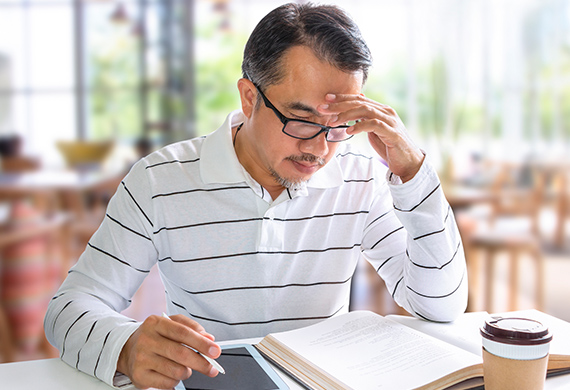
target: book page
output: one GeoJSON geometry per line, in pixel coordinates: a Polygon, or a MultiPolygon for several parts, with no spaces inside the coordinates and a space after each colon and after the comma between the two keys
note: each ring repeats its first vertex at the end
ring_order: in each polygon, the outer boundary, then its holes
{"type": "Polygon", "coordinates": [[[352,388],[357,389],[388,389],[392,390],[416,388],[462,368],[481,363],[481,359],[475,355],[373,313],[365,311],[354,311],[308,327],[271,335],[276,339],[352,388]]]}
{"type": "Polygon", "coordinates": [[[427,334],[463,349],[479,356],[482,356],[482,343],[480,329],[484,324],[489,315],[487,312],[472,312],[464,314],[454,321],[449,323],[440,323],[430,322],[413,317],[397,315],[390,315],[386,317],[423,333],[427,334]]]}
{"type": "Polygon", "coordinates": [[[484,323],[486,319],[492,316],[529,318],[539,321],[548,327],[554,336],[550,346],[550,354],[565,355],[570,357],[570,323],[534,309],[523,310],[491,314],[484,312],[475,312],[465,313],[454,322],[441,324],[424,321],[410,316],[390,315],[386,317],[400,323],[471,352],[481,355],[482,348],[481,343],[481,336],[479,330],[484,323]]]}

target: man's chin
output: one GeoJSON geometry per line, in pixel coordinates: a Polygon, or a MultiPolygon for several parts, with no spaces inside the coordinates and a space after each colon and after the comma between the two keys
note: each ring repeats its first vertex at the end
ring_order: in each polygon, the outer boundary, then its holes
{"type": "Polygon", "coordinates": [[[273,170],[271,170],[271,173],[277,183],[283,187],[290,189],[295,189],[303,186],[310,178],[310,176],[297,177],[291,178],[293,177],[285,177],[273,170]]]}
{"type": "Polygon", "coordinates": [[[280,185],[286,188],[291,189],[297,189],[303,187],[305,184],[309,179],[298,179],[294,180],[281,178],[277,180],[280,185]]]}

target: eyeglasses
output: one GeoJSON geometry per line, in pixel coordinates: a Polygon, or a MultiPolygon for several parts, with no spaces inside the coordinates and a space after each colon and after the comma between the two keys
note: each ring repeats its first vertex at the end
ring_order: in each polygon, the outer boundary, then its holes
{"type": "Polygon", "coordinates": [[[283,124],[282,132],[289,136],[297,139],[306,140],[312,139],[324,132],[327,142],[339,142],[346,141],[354,136],[347,134],[346,129],[350,127],[350,125],[344,125],[333,127],[318,124],[313,122],[297,119],[289,118],[285,116],[274,106],[257,86],[255,87],[263,99],[266,106],[271,109],[283,124]]]}

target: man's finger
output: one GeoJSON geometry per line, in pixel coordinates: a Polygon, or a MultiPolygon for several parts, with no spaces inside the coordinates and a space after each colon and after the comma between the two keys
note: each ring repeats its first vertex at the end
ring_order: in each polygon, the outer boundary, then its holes
{"type": "Polygon", "coordinates": [[[208,376],[216,376],[218,372],[206,359],[194,350],[176,341],[165,339],[162,344],[161,355],[169,360],[202,373],[208,376]]]}
{"type": "Polygon", "coordinates": [[[187,324],[178,322],[180,318],[175,316],[175,319],[165,319],[160,322],[160,326],[157,330],[163,337],[191,347],[200,352],[214,359],[218,357],[221,353],[221,347],[212,341],[213,336],[209,337],[206,336],[203,327],[193,321],[187,324]]]}

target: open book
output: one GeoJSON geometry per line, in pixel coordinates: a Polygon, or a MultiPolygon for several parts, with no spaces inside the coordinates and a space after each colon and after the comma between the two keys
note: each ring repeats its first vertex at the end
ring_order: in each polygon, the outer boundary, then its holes
{"type": "MultiPolygon", "coordinates": [[[[467,389],[481,386],[483,382],[480,327],[488,316],[485,312],[464,314],[459,320],[448,324],[432,323],[405,316],[390,316],[384,317],[368,311],[353,311],[308,327],[285,332],[270,334],[255,346],[262,354],[309,389],[354,389],[358,390],[377,389],[401,390],[408,389],[467,389]]],[[[516,316],[523,316],[541,321],[549,327],[554,334],[549,361],[549,374],[570,370],[570,324],[535,310],[507,313],[516,316]]]]}

